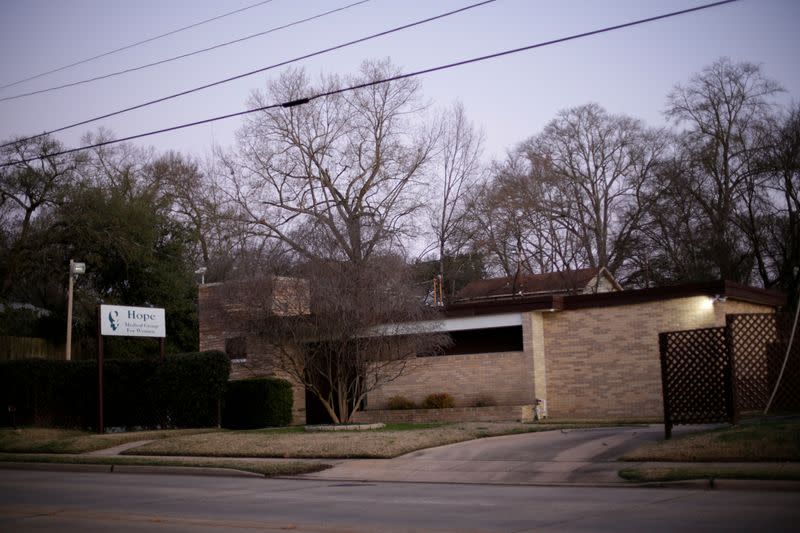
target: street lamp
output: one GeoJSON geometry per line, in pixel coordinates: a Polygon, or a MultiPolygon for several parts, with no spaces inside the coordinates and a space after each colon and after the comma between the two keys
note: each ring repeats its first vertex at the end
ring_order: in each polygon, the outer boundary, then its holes
{"type": "Polygon", "coordinates": [[[71,259],[69,269],[68,303],[67,316],[66,345],[66,360],[71,360],[72,323],[73,293],[74,280],[76,276],[86,273],[86,265],[82,262],[76,262],[71,259]]]}
{"type": "Polygon", "coordinates": [[[201,276],[201,285],[203,285],[204,284],[205,274],[207,272],[207,268],[205,267],[199,267],[194,273],[201,276]]]}

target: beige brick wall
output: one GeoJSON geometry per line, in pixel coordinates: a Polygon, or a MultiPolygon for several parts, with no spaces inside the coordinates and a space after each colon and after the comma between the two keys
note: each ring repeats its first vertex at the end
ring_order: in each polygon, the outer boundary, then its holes
{"type": "Polygon", "coordinates": [[[565,311],[544,314],[544,341],[547,372],[548,410],[551,417],[578,418],[661,417],[663,413],[658,334],[664,332],[724,325],[724,313],[771,312],[769,307],[730,301],[712,304],[709,297],[700,296],[632,305],[565,311]]]}
{"type": "Polygon", "coordinates": [[[397,379],[385,385],[369,394],[367,409],[384,409],[389,398],[396,395],[401,395],[419,404],[431,393],[447,392],[453,396],[457,407],[470,407],[480,396],[491,396],[498,405],[513,405],[530,404],[533,400],[532,364],[530,355],[526,352],[500,352],[502,353],[458,355],[418,358],[412,361],[406,372],[397,379]]]}
{"type": "Polygon", "coordinates": [[[273,376],[285,378],[293,383],[293,424],[305,424],[305,388],[291,379],[285,374],[272,368],[270,354],[272,347],[258,338],[248,334],[245,321],[246,306],[241,303],[248,297],[236,291],[246,291],[247,287],[242,284],[207,284],[199,287],[199,324],[200,350],[219,350],[225,352],[225,339],[243,336],[247,338],[247,360],[243,362],[232,362],[230,380],[254,377],[273,376]]]}
{"type": "MultiPolygon", "coordinates": [[[[536,396],[547,397],[549,416],[563,418],[661,417],[662,409],[658,333],[662,332],[725,325],[725,314],[773,312],[772,308],[730,300],[713,304],[705,295],[622,306],[540,313],[527,313],[522,316],[524,351],[420,358],[413,360],[404,375],[369,395],[367,409],[383,409],[391,396],[401,395],[419,403],[430,393],[445,392],[452,394],[458,407],[471,407],[479,397],[491,396],[498,406],[532,404],[536,396]]],[[[200,349],[224,349],[226,337],[247,336],[242,320],[244,308],[229,286],[205,285],[200,288],[200,349]]],[[[248,337],[248,362],[232,364],[232,379],[275,374],[269,364],[270,347],[252,337],[248,337]]],[[[299,384],[295,389],[295,423],[305,422],[305,391],[299,384]]]]}

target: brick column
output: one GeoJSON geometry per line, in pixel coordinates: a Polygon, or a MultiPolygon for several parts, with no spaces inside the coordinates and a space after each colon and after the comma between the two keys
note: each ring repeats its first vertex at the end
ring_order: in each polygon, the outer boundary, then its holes
{"type": "MultiPolygon", "coordinates": [[[[530,332],[525,340],[531,343],[533,367],[534,395],[536,399],[542,400],[546,403],[548,396],[547,387],[546,364],[544,342],[544,314],[540,312],[531,312],[529,316],[530,332]]],[[[544,413],[546,416],[546,408],[544,413]]]]}

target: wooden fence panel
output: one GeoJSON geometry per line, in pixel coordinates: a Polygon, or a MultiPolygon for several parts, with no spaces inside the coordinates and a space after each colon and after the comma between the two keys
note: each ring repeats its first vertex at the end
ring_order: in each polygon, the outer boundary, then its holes
{"type": "Polygon", "coordinates": [[[13,360],[37,358],[52,359],[63,359],[65,356],[64,345],[60,346],[41,338],[1,336],[0,339],[0,361],[7,360],[13,360]]]}
{"type": "Polygon", "coordinates": [[[731,346],[736,368],[735,379],[737,398],[737,406],[740,411],[761,410],[766,406],[771,390],[770,383],[769,352],[770,346],[777,342],[779,333],[778,328],[778,317],[774,314],[739,314],[726,316],[726,326],[732,339],[731,346]]]}
{"type": "Polygon", "coordinates": [[[659,337],[662,372],[662,381],[666,438],[670,438],[672,427],[676,424],[688,424],[726,422],[735,422],[737,415],[735,407],[733,381],[733,361],[727,348],[730,341],[724,327],[662,333],[659,337]]]}

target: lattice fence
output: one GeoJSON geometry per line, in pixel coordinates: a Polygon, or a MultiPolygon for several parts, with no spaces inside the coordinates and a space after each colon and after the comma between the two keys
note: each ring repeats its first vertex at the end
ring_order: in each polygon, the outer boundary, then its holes
{"type": "Polygon", "coordinates": [[[733,378],[733,360],[727,347],[726,328],[721,327],[665,333],[659,335],[660,344],[666,437],[670,438],[673,425],[682,424],[721,422],[735,423],[737,415],[734,399],[733,378]]]}
{"type": "Polygon", "coordinates": [[[778,342],[778,317],[774,314],[739,314],[726,316],[727,329],[729,329],[736,371],[735,380],[737,399],[737,406],[740,411],[755,410],[764,410],[772,390],[770,377],[773,385],[776,376],[770,376],[769,356],[770,350],[778,342]]]}
{"type": "MultiPolygon", "coordinates": [[[[774,388],[786,355],[786,350],[792,326],[792,316],[785,314],[742,314],[727,316],[727,327],[731,330],[732,346],[736,369],[737,404],[740,410],[763,410],[766,406],[774,388]]],[[[770,411],[800,411],[800,338],[796,338],[770,411]]]]}
{"type": "MultiPolygon", "coordinates": [[[[664,402],[665,431],[668,439],[674,424],[734,422],[741,411],[764,410],[775,386],[785,356],[792,325],[789,316],[780,314],[741,314],[726,316],[726,327],[660,333],[660,345],[664,402]]],[[[796,338],[770,412],[800,411],[800,339],[796,338]]]]}

